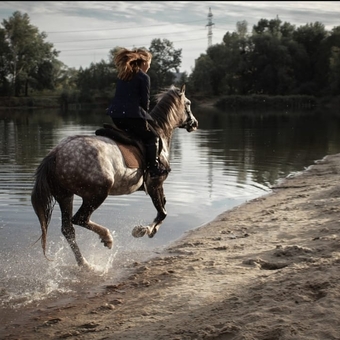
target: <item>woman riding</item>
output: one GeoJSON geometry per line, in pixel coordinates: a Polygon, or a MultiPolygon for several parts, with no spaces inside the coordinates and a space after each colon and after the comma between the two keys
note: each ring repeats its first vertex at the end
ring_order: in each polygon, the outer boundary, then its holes
{"type": "Polygon", "coordinates": [[[167,171],[161,165],[158,158],[159,146],[159,136],[153,128],[151,123],[153,119],[149,113],[150,95],[150,78],[147,74],[152,60],[152,54],[144,48],[129,50],[125,48],[121,48],[114,54],[114,62],[118,72],[118,78],[116,86],[116,91],[108,112],[113,122],[117,127],[130,133],[143,141],[146,147],[146,159],[151,178],[166,175],[167,171]]]}

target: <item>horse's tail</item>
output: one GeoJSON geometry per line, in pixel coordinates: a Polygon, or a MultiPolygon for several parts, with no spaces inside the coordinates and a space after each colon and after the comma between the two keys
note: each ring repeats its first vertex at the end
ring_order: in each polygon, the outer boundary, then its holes
{"type": "Polygon", "coordinates": [[[46,242],[48,226],[50,222],[55,202],[55,199],[53,195],[53,180],[55,177],[55,173],[56,157],[55,152],[52,151],[44,158],[38,167],[35,173],[35,183],[31,195],[31,202],[35,212],[38,217],[41,227],[42,233],[39,239],[41,239],[41,243],[44,255],[46,258],[46,242]]]}

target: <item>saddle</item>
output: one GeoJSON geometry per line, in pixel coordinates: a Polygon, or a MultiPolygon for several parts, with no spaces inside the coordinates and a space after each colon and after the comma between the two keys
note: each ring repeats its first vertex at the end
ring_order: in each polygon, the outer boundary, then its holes
{"type": "Polygon", "coordinates": [[[135,138],[127,132],[116,127],[113,123],[111,124],[104,123],[102,128],[96,130],[95,133],[98,136],[102,136],[107,137],[115,141],[121,152],[123,156],[127,167],[132,168],[139,168],[146,169],[145,151],[145,147],[143,142],[135,138]]]}

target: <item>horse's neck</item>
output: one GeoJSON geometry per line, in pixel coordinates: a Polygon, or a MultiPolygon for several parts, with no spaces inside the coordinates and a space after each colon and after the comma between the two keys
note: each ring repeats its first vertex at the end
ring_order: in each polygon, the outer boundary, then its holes
{"type": "MultiPolygon", "coordinates": [[[[175,127],[173,127],[171,122],[170,121],[164,122],[161,124],[157,119],[157,114],[154,115],[155,109],[151,111],[151,117],[152,115],[155,121],[154,128],[159,136],[162,140],[163,146],[164,149],[165,147],[170,154],[170,150],[172,137],[175,127]]],[[[166,107],[163,107],[164,111],[166,111],[166,107]]],[[[161,102],[157,104],[161,106],[161,102]]]]}
{"type": "Polygon", "coordinates": [[[165,147],[169,150],[170,150],[172,137],[172,133],[163,133],[165,132],[161,129],[159,127],[156,131],[161,139],[162,139],[163,147],[165,147]]]}
{"type": "Polygon", "coordinates": [[[162,141],[162,146],[161,155],[164,159],[170,166],[170,152],[172,136],[172,132],[171,134],[165,134],[163,130],[161,129],[156,129],[156,131],[162,141]]]}

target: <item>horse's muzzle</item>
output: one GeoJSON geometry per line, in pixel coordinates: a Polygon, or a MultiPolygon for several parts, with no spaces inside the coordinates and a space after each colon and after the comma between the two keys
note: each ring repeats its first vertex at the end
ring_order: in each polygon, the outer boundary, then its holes
{"type": "Polygon", "coordinates": [[[186,125],[186,129],[189,133],[190,132],[194,131],[198,129],[198,121],[195,119],[193,119],[187,123],[186,125]]]}

